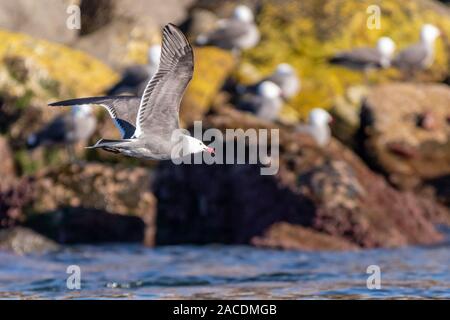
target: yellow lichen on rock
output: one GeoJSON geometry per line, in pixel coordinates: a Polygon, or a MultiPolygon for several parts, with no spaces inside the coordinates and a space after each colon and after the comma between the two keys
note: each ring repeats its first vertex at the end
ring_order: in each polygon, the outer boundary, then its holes
{"type": "Polygon", "coordinates": [[[188,124],[196,120],[200,120],[202,115],[207,111],[210,106],[213,99],[234,67],[234,58],[230,53],[220,49],[212,47],[204,47],[202,48],[195,48],[194,56],[195,64],[193,77],[183,99],[181,111],[181,117],[184,123],[188,124]]]}
{"type": "Polygon", "coordinates": [[[46,93],[44,97],[59,96],[78,96],[99,94],[117,80],[117,75],[108,67],[96,59],[80,51],[43,40],[33,38],[24,34],[0,30],[0,67],[0,89],[10,94],[9,90],[16,89],[30,90],[36,94],[46,93]],[[31,69],[27,78],[21,79],[11,79],[5,59],[21,61],[25,67],[31,69]]]}
{"type": "MultiPolygon", "coordinates": [[[[437,81],[444,79],[449,69],[449,53],[445,47],[450,35],[450,14],[448,9],[432,1],[422,0],[411,1],[407,0],[399,1],[388,0],[375,3],[381,10],[381,28],[367,28],[367,22],[370,15],[367,11],[368,6],[375,4],[370,0],[332,0],[300,1],[288,0],[275,3],[265,2],[256,20],[262,35],[260,44],[253,49],[245,52],[243,56],[243,66],[253,65],[263,76],[272,72],[278,63],[286,62],[293,65],[302,79],[302,91],[284,109],[281,116],[293,120],[305,117],[310,109],[314,107],[330,108],[334,104],[336,97],[344,95],[347,87],[363,83],[363,74],[327,64],[327,58],[340,50],[345,50],[361,46],[374,46],[380,36],[389,36],[395,41],[398,51],[418,41],[421,26],[426,23],[431,23],[439,27],[443,35],[436,43],[436,55],[434,63],[430,69],[425,72],[427,79],[437,81]]],[[[401,76],[392,70],[385,70],[371,74],[371,81],[377,83],[397,79],[401,76]]]]}

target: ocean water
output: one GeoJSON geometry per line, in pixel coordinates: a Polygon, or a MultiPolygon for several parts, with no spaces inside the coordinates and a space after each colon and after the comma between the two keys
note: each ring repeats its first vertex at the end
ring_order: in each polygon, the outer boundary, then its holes
{"type": "Polygon", "coordinates": [[[353,252],[307,252],[271,250],[242,246],[209,245],[205,246],[172,246],[151,248],[135,245],[72,246],[53,253],[21,256],[0,251],[0,299],[199,299],[325,299],[450,298],[450,243],[443,244],[430,247],[410,247],[398,249],[382,249],[353,252]],[[68,265],[79,265],[81,272],[81,290],[69,290],[66,285],[68,265]],[[366,283],[369,276],[366,272],[368,265],[379,265],[381,272],[381,289],[368,289],[366,283]]]}

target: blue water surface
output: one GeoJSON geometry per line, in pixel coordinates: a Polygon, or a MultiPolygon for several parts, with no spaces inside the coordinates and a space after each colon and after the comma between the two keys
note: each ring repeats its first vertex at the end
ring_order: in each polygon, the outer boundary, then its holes
{"type": "Polygon", "coordinates": [[[429,247],[411,247],[396,249],[363,250],[355,252],[315,252],[281,251],[242,246],[209,245],[205,246],[173,246],[149,248],[138,245],[122,245],[80,246],[64,247],[61,251],[39,255],[20,256],[0,251],[0,298],[5,299],[208,299],[360,299],[375,298],[379,299],[394,298],[450,298],[450,243],[429,247]],[[81,272],[81,290],[68,290],[66,283],[68,265],[79,265],[81,272]],[[369,276],[366,272],[368,265],[378,265],[381,271],[381,289],[368,290],[366,282],[369,276]]]}

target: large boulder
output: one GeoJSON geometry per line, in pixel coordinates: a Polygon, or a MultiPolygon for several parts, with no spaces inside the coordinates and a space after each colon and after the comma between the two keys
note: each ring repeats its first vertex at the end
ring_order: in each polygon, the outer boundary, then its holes
{"type": "MultiPolygon", "coordinates": [[[[450,175],[450,89],[447,85],[433,84],[413,84],[398,83],[381,85],[372,89],[363,106],[361,117],[362,121],[361,126],[363,149],[368,160],[374,167],[378,168],[388,176],[391,182],[403,188],[411,189],[419,186],[424,182],[437,180],[443,187],[445,178],[450,175]]],[[[447,177],[447,186],[450,183],[447,177]]]]}
{"type": "MultiPolygon", "coordinates": [[[[280,127],[280,145],[279,172],[275,175],[260,175],[260,165],[241,164],[207,165],[176,165],[170,162],[161,163],[155,178],[154,191],[158,201],[157,233],[156,240],[160,244],[195,243],[254,243],[275,246],[287,243],[287,247],[332,249],[362,247],[392,247],[410,244],[428,244],[440,241],[443,237],[435,227],[435,223],[450,223],[450,216],[447,210],[434,202],[417,196],[411,193],[398,191],[389,185],[383,177],[374,173],[351,151],[334,139],[326,148],[319,148],[309,137],[293,132],[290,128],[280,127]],[[281,222],[303,227],[278,229],[286,231],[286,239],[281,239],[280,232],[273,231],[274,225],[281,222]],[[301,235],[311,231],[317,232],[328,237],[316,237],[317,242],[304,242],[301,235]],[[329,246],[330,238],[335,237],[341,245],[329,246]],[[297,232],[299,236],[291,236],[297,232]]],[[[213,110],[216,112],[206,117],[204,125],[223,130],[227,128],[278,128],[272,124],[263,122],[249,115],[224,106],[213,110]]]]}

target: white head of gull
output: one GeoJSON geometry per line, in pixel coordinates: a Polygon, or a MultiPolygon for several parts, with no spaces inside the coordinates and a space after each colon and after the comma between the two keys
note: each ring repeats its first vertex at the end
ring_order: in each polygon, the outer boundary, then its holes
{"type": "Polygon", "coordinates": [[[390,66],[391,59],[395,51],[396,47],[395,43],[394,42],[391,38],[387,37],[382,37],[378,40],[377,45],[377,49],[381,55],[381,59],[380,63],[383,68],[386,68],[390,66]]]}
{"type": "Polygon", "coordinates": [[[254,20],[254,16],[250,8],[244,5],[239,5],[234,9],[233,14],[233,18],[248,23],[252,23],[254,20]]]}
{"type": "Polygon", "coordinates": [[[207,146],[201,141],[193,137],[186,135],[182,135],[182,155],[186,155],[204,152],[207,152],[214,155],[215,149],[207,146]]]}
{"type": "Polygon", "coordinates": [[[315,126],[321,127],[324,126],[328,126],[328,124],[332,121],[332,117],[331,116],[328,112],[323,109],[319,108],[315,108],[310,111],[309,116],[309,123],[315,126]]]}
{"type": "Polygon", "coordinates": [[[293,67],[287,63],[282,63],[278,65],[275,71],[275,74],[282,76],[290,75],[295,74],[295,71],[293,67]]]}
{"type": "Polygon", "coordinates": [[[307,134],[313,138],[320,147],[326,146],[329,142],[331,137],[331,131],[329,127],[329,123],[332,122],[332,117],[328,112],[323,109],[319,108],[315,108],[310,111],[308,124],[302,124],[297,126],[296,129],[297,132],[301,132],[307,134]]]}
{"type": "Polygon", "coordinates": [[[257,89],[257,93],[261,96],[270,99],[272,99],[280,97],[282,93],[280,87],[273,82],[269,81],[262,81],[264,82],[260,83],[257,89]]]}
{"type": "Polygon", "coordinates": [[[156,65],[158,65],[160,60],[161,54],[161,46],[159,45],[153,45],[149,47],[148,52],[148,60],[149,64],[156,65]]]}
{"type": "Polygon", "coordinates": [[[422,27],[420,35],[421,39],[425,44],[429,45],[433,45],[435,40],[439,37],[441,33],[440,32],[438,28],[431,24],[426,24],[422,26],[422,27]]]}

